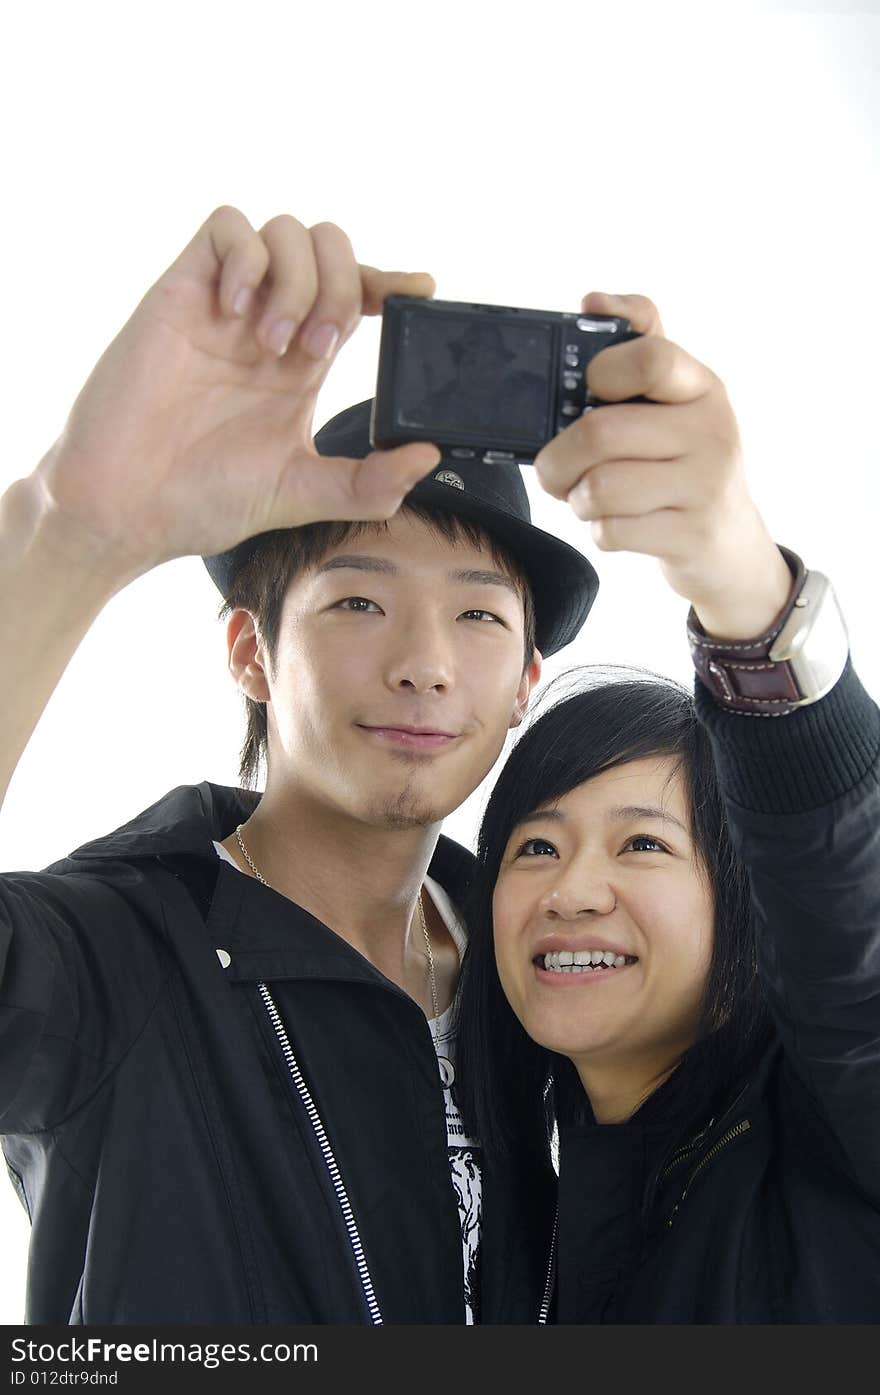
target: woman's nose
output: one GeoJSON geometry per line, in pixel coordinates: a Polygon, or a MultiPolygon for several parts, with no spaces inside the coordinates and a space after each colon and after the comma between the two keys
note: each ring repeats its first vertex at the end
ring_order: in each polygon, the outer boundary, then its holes
{"type": "Polygon", "coordinates": [[[608,879],[595,874],[574,874],[570,872],[545,891],[539,909],[550,919],[568,920],[587,914],[605,915],[611,913],[617,906],[617,894],[608,879]]]}

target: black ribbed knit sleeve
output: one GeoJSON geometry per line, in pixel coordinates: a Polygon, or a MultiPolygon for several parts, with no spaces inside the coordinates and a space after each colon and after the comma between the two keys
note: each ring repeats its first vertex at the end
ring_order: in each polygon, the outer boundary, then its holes
{"type": "Polygon", "coordinates": [[[696,711],[711,738],[722,787],[728,799],[741,807],[759,813],[786,815],[821,808],[856,787],[877,761],[880,750],[880,709],[864,689],[849,660],[840,680],[824,698],[784,717],[759,717],[731,712],[717,703],[699,679],[695,680],[696,711]]]}

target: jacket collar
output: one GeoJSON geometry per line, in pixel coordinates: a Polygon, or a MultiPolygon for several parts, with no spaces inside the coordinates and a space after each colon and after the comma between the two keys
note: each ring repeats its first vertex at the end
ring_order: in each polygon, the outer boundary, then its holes
{"type": "Polygon", "coordinates": [[[216,860],[217,854],[212,844],[227,837],[239,823],[246,821],[258,805],[261,795],[257,792],[213,784],[206,781],[198,785],[180,785],[116,830],[80,846],[70,856],[75,860],[129,859],[147,857],[196,855],[216,860]]]}
{"type": "MultiPolygon", "coordinates": [[[[205,917],[212,943],[232,956],[229,977],[249,979],[300,977],[334,977],[388,983],[375,967],[329,928],[299,906],[220,860],[212,842],[221,841],[254,812],[261,793],[204,782],[195,786],[178,786],[117,830],[79,847],[57,869],[115,862],[157,861],[185,883],[205,917]]],[[[427,873],[442,885],[458,907],[465,898],[475,864],[472,853],[441,834],[427,873]]]]}

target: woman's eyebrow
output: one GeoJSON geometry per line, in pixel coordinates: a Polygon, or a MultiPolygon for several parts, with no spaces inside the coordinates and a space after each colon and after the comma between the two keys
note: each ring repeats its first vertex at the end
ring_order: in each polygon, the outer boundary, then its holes
{"type": "Polygon", "coordinates": [[[626,821],[642,819],[652,819],[671,823],[687,834],[688,830],[685,825],[668,811],[658,807],[650,806],[631,805],[629,806],[618,806],[608,811],[608,816],[619,821],[626,821]]]}
{"type": "Polygon", "coordinates": [[[530,822],[547,821],[555,821],[560,822],[565,821],[566,815],[557,809],[550,808],[545,810],[537,809],[525,814],[511,826],[515,828],[530,822]]]}
{"type": "MultiPolygon", "coordinates": [[[[629,805],[612,807],[605,812],[607,818],[620,822],[644,819],[661,821],[671,823],[686,833],[690,832],[682,822],[667,811],[655,806],[629,805]]],[[[530,822],[549,821],[562,822],[566,820],[566,814],[558,809],[550,808],[531,811],[517,820],[513,827],[517,827],[530,822]]]]}

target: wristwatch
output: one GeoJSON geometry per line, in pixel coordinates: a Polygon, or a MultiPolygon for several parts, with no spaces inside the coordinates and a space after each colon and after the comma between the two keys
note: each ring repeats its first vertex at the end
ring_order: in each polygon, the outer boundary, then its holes
{"type": "Polygon", "coordinates": [[[829,579],[818,571],[807,571],[801,558],[783,546],[779,549],[793,575],[793,585],[788,600],[767,631],[756,639],[730,640],[705,634],[692,606],[686,624],[693,662],[699,677],[720,705],[731,711],[754,716],[784,716],[823,697],[836,684],[845,667],[849,651],[848,631],[829,579]]]}

